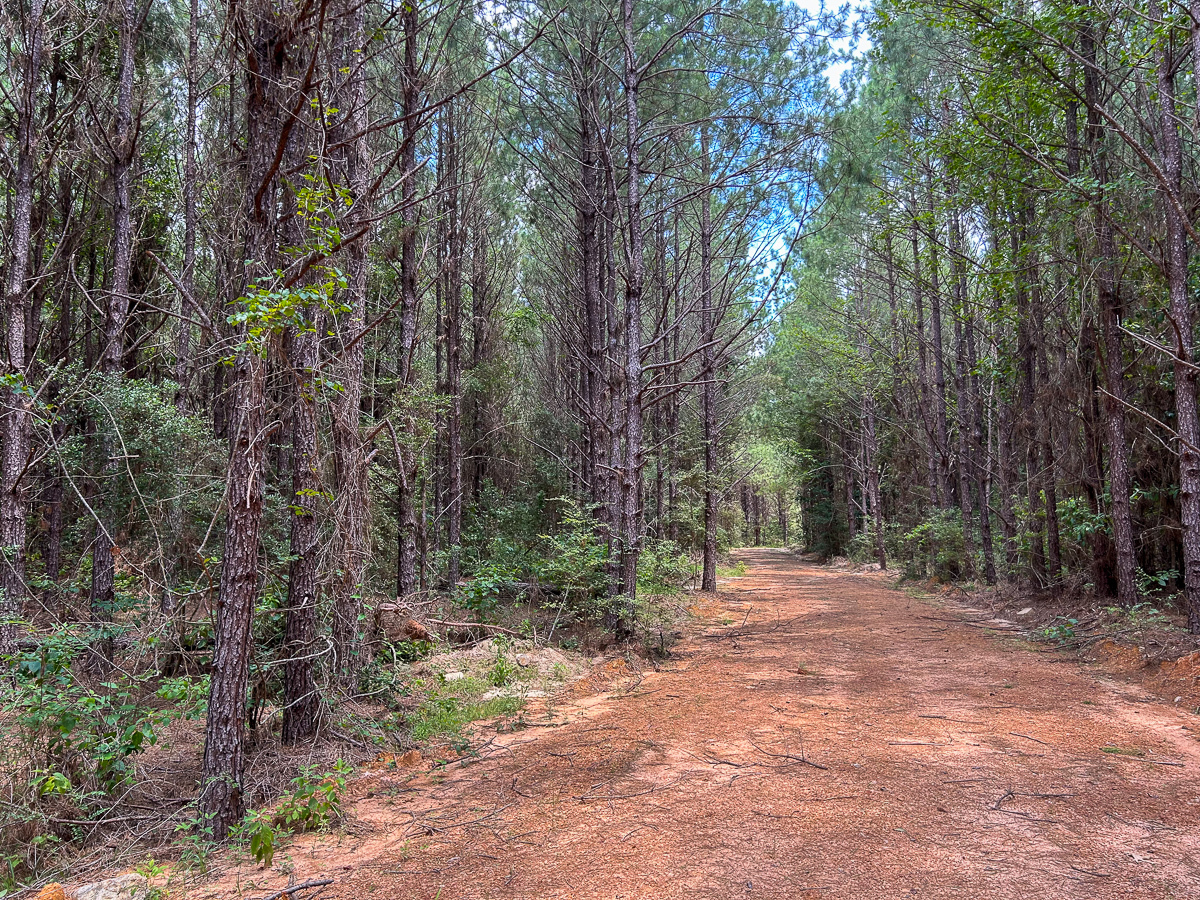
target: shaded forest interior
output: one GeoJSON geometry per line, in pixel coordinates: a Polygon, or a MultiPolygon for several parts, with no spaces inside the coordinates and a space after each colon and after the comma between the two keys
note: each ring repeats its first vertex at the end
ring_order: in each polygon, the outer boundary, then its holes
{"type": "MultiPolygon", "coordinates": [[[[232,835],[262,846],[277,824],[253,811],[283,795],[299,807],[345,776],[334,758],[413,743],[512,707],[502,698],[445,697],[411,667],[449,643],[497,639],[493,686],[511,682],[504,642],[668,653],[673,594],[715,590],[723,553],[739,545],[791,546],[930,578],[1150,612],[1200,633],[1200,432],[1194,323],[1200,6],[885,0],[858,12],[808,12],[784,0],[516,3],[265,0],[17,0],[3,5],[3,375],[0,382],[0,652],[12,674],[1,684],[5,789],[0,889],[17,889],[96,851],[108,823],[136,829],[140,808],[159,811],[131,841],[196,853],[232,835]]],[[[338,813],[333,791],[314,807],[287,827],[317,827],[338,813]]]]}

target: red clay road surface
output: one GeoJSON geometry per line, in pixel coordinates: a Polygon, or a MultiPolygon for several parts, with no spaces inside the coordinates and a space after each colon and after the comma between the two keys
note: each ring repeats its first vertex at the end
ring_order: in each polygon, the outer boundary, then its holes
{"type": "MultiPolygon", "coordinates": [[[[720,596],[702,605],[707,627],[684,642],[658,672],[629,673],[620,662],[607,667],[617,679],[602,693],[553,705],[545,722],[568,723],[496,736],[478,761],[435,775],[380,771],[356,783],[351,824],[339,835],[305,839],[279,852],[290,855],[296,878],[334,877],[322,897],[457,900],[461,898],[585,898],[665,900],[669,898],[1039,898],[1200,898],[1200,716],[1149,698],[1075,661],[1022,643],[981,612],[906,594],[878,576],[858,576],[813,566],[783,552],[745,551],[748,575],[724,582],[720,596]]],[[[245,896],[261,896],[287,883],[281,874],[243,871],[238,883],[245,896]]],[[[195,895],[231,897],[232,874],[195,895]]]]}

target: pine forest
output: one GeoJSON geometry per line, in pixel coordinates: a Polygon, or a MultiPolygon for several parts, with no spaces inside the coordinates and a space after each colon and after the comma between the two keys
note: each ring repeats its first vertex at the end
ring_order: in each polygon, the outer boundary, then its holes
{"type": "MultiPolygon", "coordinates": [[[[227,0],[2,0],[0,288],[0,895],[87,900],[181,897],[360,898],[377,889],[353,874],[387,862],[377,897],[1183,897],[1200,890],[1194,769],[1200,758],[1200,428],[1196,318],[1200,286],[1200,2],[885,0],[841,9],[784,0],[227,0]],[[1134,712],[1086,726],[1116,729],[1086,745],[1102,765],[1172,780],[1159,795],[1132,775],[1088,802],[1119,820],[1172,828],[1153,880],[1136,880],[1133,838],[1096,833],[1061,851],[1062,884],[1022,862],[998,883],[848,869],[912,832],[903,816],[866,841],[867,807],[772,805],[770,779],[868,778],[835,755],[851,725],[786,718],[783,698],[812,695],[875,723],[890,709],[922,710],[928,690],[881,686],[821,694],[855,666],[838,641],[859,641],[861,677],[939,659],[959,673],[940,682],[985,699],[914,715],[929,729],[1000,710],[996,733],[1032,754],[1073,733],[1049,658],[1112,668],[1161,699],[1174,744],[1151,744],[1134,712]],[[554,795],[596,841],[570,851],[514,849],[523,810],[554,795]],[[776,884],[763,855],[688,832],[719,812],[729,831],[802,842],[805,828],[826,828],[819,852],[788,843],[794,879],[776,884]],[[755,794],[696,811],[707,773],[764,776],[755,794]],[[587,713],[587,690],[660,705],[587,713]],[[442,778],[462,780],[452,823],[429,797],[442,778]],[[394,838],[385,851],[311,849],[365,834],[394,838]],[[372,819],[375,778],[396,779],[388,818],[372,819]],[[683,880],[622,880],[635,862],[683,880]],[[679,745],[661,773],[637,755],[679,745]],[[744,875],[718,863],[725,853],[748,854],[744,875]],[[799,687],[774,686],[763,672],[786,669],[799,687]],[[526,781],[579,752],[575,769],[526,781]],[[672,818],[639,820],[661,796],[672,818]],[[586,728],[619,728],[607,747],[586,728]],[[604,824],[619,800],[631,818],[604,824]]],[[[1002,827],[1067,820],[1027,799],[1076,797],[1066,770],[1046,783],[1007,768],[970,807],[1002,827]]],[[[933,755],[959,732],[894,732],[879,751],[933,755]]],[[[976,769],[939,755],[939,780],[962,787],[976,769]]],[[[830,780],[817,800],[861,793],[830,780]]]]}

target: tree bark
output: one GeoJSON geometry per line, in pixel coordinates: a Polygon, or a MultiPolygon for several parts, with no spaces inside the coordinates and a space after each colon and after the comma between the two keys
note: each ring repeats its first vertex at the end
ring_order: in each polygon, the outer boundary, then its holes
{"type": "Polygon", "coordinates": [[[1110,511],[1116,555],[1117,600],[1122,606],[1131,607],[1138,601],[1135,583],[1136,557],[1134,547],[1131,502],[1132,482],[1126,426],[1123,352],[1119,326],[1120,306],[1116,270],[1116,247],[1107,194],[1109,180],[1108,151],[1105,127],[1100,111],[1102,75],[1099,69],[1095,27],[1090,22],[1081,28],[1081,54],[1084,59],[1084,90],[1087,110],[1087,145],[1091,158],[1092,173],[1098,185],[1094,197],[1095,232],[1098,257],[1096,281],[1104,356],[1105,387],[1104,416],[1108,436],[1110,489],[1112,499],[1110,511]]]}
{"type": "MultiPolygon", "coordinates": [[[[319,469],[317,401],[317,371],[320,361],[320,334],[328,331],[324,311],[309,307],[303,311],[303,325],[289,330],[286,359],[291,375],[291,480],[288,591],[285,610],[284,661],[284,703],[281,739],[285,745],[294,745],[312,737],[316,731],[320,703],[314,675],[315,651],[318,622],[317,605],[320,591],[318,503],[323,494],[319,469]]],[[[285,189],[282,231],[287,246],[302,246],[306,237],[295,190],[285,189]]],[[[309,148],[303,123],[296,126],[286,155],[289,171],[302,170],[309,148]]]]}
{"type": "MultiPolygon", "coordinates": [[[[317,420],[314,375],[319,360],[316,328],[291,335],[289,356],[294,375],[292,419],[290,558],[285,626],[284,708],[282,742],[295,745],[315,734],[319,703],[313,671],[313,657],[317,628],[317,603],[319,591],[318,548],[320,529],[317,517],[317,502],[321,492],[317,438],[317,420]]],[[[305,317],[311,320],[312,310],[305,317]]]]}
{"type": "Polygon", "coordinates": [[[460,579],[461,532],[463,515],[462,458],[462,349],[463,287],[462,258],[463,251],[461,211],[461,169],[456,105],[452,104],[445,109],[445,163],[448,182],[443,190],[446,200],[446,281],[445,350],[446,364],[445,399],[446,405],[446,506],[449,586],[452,591],[460,579]]]}
{"type": "Polygon", "coordinates": [[[24,58],[20,67],[21,83],[15,86],[18,100],[16,131],[16,174],[12,192],[10,252],[6,261],[5,309],[6,317],[5,339],[7,362],[4,373],[9,381],[0,392],[3,416],[0,420],[0,614],[0,658],[16,651],[18,626],[26,593],[25,555],[28,490],[25,474],[30,455],[31,401],[26,382],[26,307],[30,300],[29,255],[33,201],[33,180],[40,143],[35,119],[43,46],[44,0],[32,0],[26,21],[24,58]]]}
{"type": "MultiPolygon", "coordinates": [[[[974,577],[976,569],[970,484],[972,479],[970,438],[973,408],[963,320],[969,315],[968,285],[963,255],[960,212],[956,208],[950,211],[950,248],[954,303],[955,373],[957,449],[956,470],[958,485],[958,496],[964,546],[964,572],[969,577],[974,577]]],[[[957,184],[952,191],[952,196],[957,195],[957,184]]]]}
{"type": "MultiPolygon", "coordinates": [[[[641,77],[637,63],[633,14],[633,0],[622,0],[625,67],[624,73],[627,165],[628,267],[625,296],[624,336],[625,344],[626,439],[622,492],[621,586],[623,595],[631,602],[635,598],[637,569],[641,545],[641,485],[644,456],[643,439],[642,354],[642,300],[644,272],[641,194],[641,129],[638,97],[641,77]]],[[[625,631],[629,625],[623,621],[620,630],[625,631]]]]}
{"type": "MultiPolygon", "coordinates": [[[[223,839],[241,816],[247,684],[251,649],[251,626],[258,585],[258,554],[264,502],[266,348],[256,344],[243,324],[233,370],[225,541],[216,618],[215,641],[203,756],[204,779],[198,804],[203,826],[216,839],[223,839]]],[[[286,151],[286,133],[281,122],[281,88],[289,43],[287,14],[260,0],[241,9],[233,24],[234,67],[246,73],[246,182],[243,202],[246,264],[244,287],[248,290],[273,270],[277,257],[277,173],[272,159],[286,151]]]]}
{"type": "MultiPolygon", "coordinates": [[[[862,448],[867,500],[870,509],[875,555],[881,570],[886,570],[887,566],[882,502],[880,462],[876,418],[876,397],[868,384],[863,393],[861,404],[863,432],[862,448]]],[[[865,259],[858,270],[855,295],[858,303],[858,318],[860,325],[858,333],[858,352],[866,371],[870,371],[871,353],[868,335],[872,311],[871,299],[866,286],[865,274],[866,264],[865,259]]],[[[786,525],[783,520],[783,506],[781,501],[778,507],[786,542],[786,525]]]]}
{"type": "Polygon", "coordinates": [[[228,476],[228,508],[217,617],[203,761],[205,780],[198,806],[205,823],[216,839],[223,839],[243,814],[242,783],[247,688],[250,654],[252,613],[257,592],[258,550],[263,508],[263,467],[265,444],[263,437],[266,361],[254,352],[242,352],[235,366],[235,388],[233,434],[228,476]]]}
{"type": "MultiPolygon", "coordinates": [[[[937,479],[943,507],[952,508],[954,490],[951,484],[949,458],[950,448],[947,413],[945,364],[942,301],[939,281],[940,265],[937,252],[938,237],[936,224],[931,224],[929,276],[930,322],[931,327],[930,342],[933,358],[933,401],[936,431],[935,436],[937,459],[937,479]]],[[[935,215],[932,174],[929,173],[928,188],[931,215],[935,215]]]]}
{"type": "Polygon", "coordinates": [[[985,443],[983,407],[978,371],[978,354],[975,315],[968,292],[964,314],[968,401],[971,433],[969,450],[971,472],[975,482],[981,546],[984,560],[984,577],[987,584],[996,583],[996,573],[993,536],[991,524],[989,447],[985,443]]]}
{"type": "Polygon", "coordinates": [[[1165,266],[1169,295],[1169,318],[1173,329],[1175,398],[1179,450],[1180,506],[1183,533],[1184,593],[1189,629],[1194,634],[1200,633],[1200,412],[1197,405],[1197,377],[1194,361],[1194,321],[1188,287],[1188,258],[1187,235],[1176,204],[1182,197],[1183,152],[1179,133],[1175,94],[1175,65],[1169,42],[1163,41],[1160,46],[1158,64],[1158,90],[1161,115],[1162,166],[1167,182],[1161,192],[1174,194],[1165,198],[1166,226],[1165,266]]]}
{"type": "MultiPolygon", "coordinates": [[[[199,62],[198,37],[199,0],[190,0],[188,34],[187,79],[187,107],[183,193],[184,197],[184,254],[181,281],[185,294],[180,299],[181,312],[189,312],[189,304],[195,303],[195,273],[197,213],[197,123],[199,62]]],[[[175,352],[176,407],[181,413],[188,410],[188,388],[192,369],[191,348],[192,325],[181,317],[177,325],[175,352]]]]}
{"type": "MultiPolygon", "coordinates": [[[[416,399],[411,396],[416,380],[415,368],[418,336],[418,258],[419,210],[417,200],[417,144],[420,128],[416,116],[420,103],[421,75],[418,47],[420,25],[417,4],[407,4],[401,12],[404,46],[401,152],[400,166],[401,216],[404,226],[401,239],[400,382],[406,398],[411,404],[416,399]]],[[[417,562],[418,528],[415,497],[419,473],[418,466],[420,455],[411,440],[400,447],[397,511],[398,528],[397,597],[404,597],[413,593],[418,585],[417,562]]],[[[409,410],[409,435],[416,431],[416,410],[409,410]]]]}
{"type": "MultiPolygon", "coordinates": [[[[139,19],[135,0],[120,0],[120,19],[118,26],[117,98],[114,123],[112,172],[113,194],[113,264],[104,325],[104,343],[99,364],[110,403],[116,402],[123,370],[124,338],[130,303],[129,293],[134,235],[131,204],[131,186],[136,134],[133,118],[133,85],[135,73],[135,49],[139,19]]],[[[112,621],[114,601],[116,538],[115,483],[119,470],[112,422],[100,426],[101,496],[96,508],[98,515],[95,532],[90,599],[91,618],[95,622],[104,623],[112,621]]],[[[100,665],[111,658],[111,640],[101,638],[97,648],[100,665]]]]}
{"type": "Polygon", "coordinates": [[[341,345],[341,388],[331,405],[337,498],[335,507],[337,572],[333,585],[333,633],[336,671],[346,680],[354,677],[365,661],[363,585],[370,551],[369,534],[370,495],[364,442],[360,427],[364,372],[366,303],[371,210],[365,56],[362,52],[366,42],[365,3],[346,0],[338,53],[340,69],[347,74],[341,84],[339,102],[346,114],[340,130],[346,153],[342,175],[352,200],[342,233],[353,237],[347,248],[347,287],[344,304],[350,309],[337,317],[341,345]]]}
{"type": "Polygon", "coordinates": [[[1039,413],[1036,407],[1036,354],[1033,335],[1033,316],[1029,306],[1036,270],[1031,261],[1036,251],[1031,245],[1031,230],[1035,212],[1032,200],[1026,198],[1011,229],[1011,248],[1015,278],[1015,294],[1017,314],[1020,422],[1020,435],[1025,439],[1027,522],[1026,534],[1030,549],[1030,586],[1036,590],[1045,588],[1047,580],[1043,531],[1040,516],[1041,508],[1039,458],[1039,413]]]}
{"type": "Polygon", "coordinates": [[[1060,579],[1062,574],[1061,540],[1057,504],[1057,466],[1054,442],[1054,429],[1056,414],[1046,343],[1045,311],[1042,296],[1040,270],[1035,258],[1035,268],[1032,283],[1031,300],[1035,349],[1038,376],[1037,383],[1046,393],[1043,403],[1043,413],[1035,424],[1041,455],[1041,462],[1039,483],[1045,520],[1046,554],[1046,565],[1048,584],[1052,585],[1060,579]]]}
{"type": "Polygon", "coordinates": [[[929,384],[927,340],[924,317],[924,286],[922,281],[918,215],[914,191],[910,232],[912,255],[912,273],[918,369],[918,386],[920,398],[920,414],[928,445],[926,460],[926,476],[931,506],[939,509],[943,504],[938,475],[939,459],[935,429],[929,419],[929,411],[933,403],[929,384]]]}
{"type": "Polygon", "coordinates": [[[703,349],[701,355],[701,419],[704,449],[704,480],[703,503],[704,508],[701,591],[716,592],[717,538],[720,493],[717,482],[719,461],[718,450],[719,430],[716,361],[716,313],[712,288],[711,267],[712,240],[709,141],[707,129],[701,128],[701,157],[703,189],[700,198],[700,338],[703,349]]]}

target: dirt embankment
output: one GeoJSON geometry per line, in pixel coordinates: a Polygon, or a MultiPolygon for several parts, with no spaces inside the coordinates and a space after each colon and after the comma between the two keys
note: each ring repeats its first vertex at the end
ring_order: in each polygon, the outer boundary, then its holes
{"type": "Polygon", "coordinates": [[[351,819],[337,835],[303,837],[279,852],[272,872],[246,865],[186,891],[188,897],[264,896],[295,879],[332,878],[324,898],[385,898],[777,898],[1184,898],[1200,896],[1200,717],[1064,655],[1043,653],[958,605],[914,598],[876,579],[820,569],[782,553],[749,551],[749,575],[730,581],[700,612],[709,626],[683,644],[659,672],[640,672],[618,660],[529,716],[535,726],[485,739],[477,759],[427,771],[384,764],[352,784],[351,819]]]}

